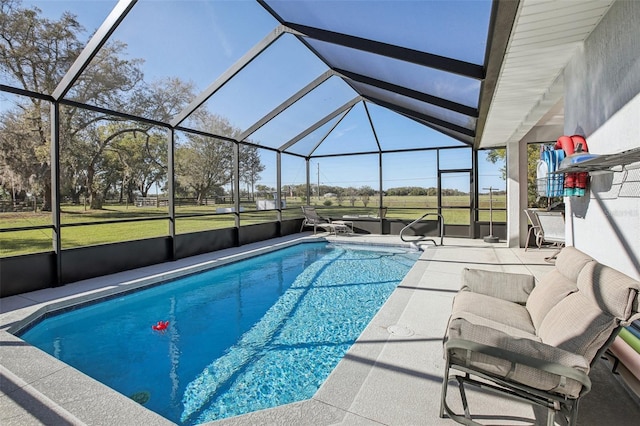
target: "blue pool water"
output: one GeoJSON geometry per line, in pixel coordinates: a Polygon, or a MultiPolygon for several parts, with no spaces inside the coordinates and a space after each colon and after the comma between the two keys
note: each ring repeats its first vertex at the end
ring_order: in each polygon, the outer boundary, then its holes
{"type": "Polygon", "coordinates": [[[333,245],[325,243],[306,243],[181,278],[165,284],[47,318],[24,333],[21,338],[178,424],[197,424],[311,398],[418,258],[420,254],[399,249],[333,245]],[[166,331],[160,332],[151,329],[159,321],[170,321],[166,331]]]}

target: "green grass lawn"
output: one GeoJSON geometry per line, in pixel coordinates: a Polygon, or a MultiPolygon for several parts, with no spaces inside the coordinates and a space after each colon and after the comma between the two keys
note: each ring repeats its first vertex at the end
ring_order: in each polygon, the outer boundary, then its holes
{"type": "MultiPolygon", "coordinates": [[[[69,248],[165,236],[169,235],[169,221],[167,208],[108,205],[101,210],[86,210],[82,205],[63,205],[61,213],[61,239],[63,248],[69,248]],[[113,223],[113,220],[141,219],[133,222],[113,223]],[[99,224],[68,226],[89,222],[104,222],[99,224]]],[[[176,234],[234,227],[236,217],[232,214],[216,214],[216,208],[229,206],[176,206],[176,234]],[[179,217],[192,214],[205,214],[207,216],[179,217]]],[[[48,251],[52,249],[52,229],[34,229],[21,231],[0,232],[0,257],[48,251]]],[[[388,208],[386,219],[415,220],[428,211],[436,212],[437,197],[413,196],[393,197],[384,197],[383,204],[388,208]]],[[[336,199],[312,198],[310,205],[316,205],[321,215],[337,219],[345,215],[378,215],[378,197],[372,197],[366,207],[360,199],[352,206],[348,200],[343,200],[340,206],[336,199]],[[328,206],[324,205],[328,201],[332,203],[328,206]]],[[[21,212],[17,213],[0,213],[0,229],[51,225],[53,221],[49,212],[21,212]]],[[[244,205],[245,212],[241,213],[241,225],[270,222],[277,221],[277,211],[250,211],[255,205],[244,205]]],[[[468,208],[443,208],[442,213],[446,224],[468,225],[471,221],[468,208]]],[[[287,209],[282,212],[283,220],[303,217],[300,207],[304,203],[301,198],[287,198],[287,209]]],[[[443,197],[443,206],[467,206],[469,201],[467,196],[443,197]]],[[[505,210],[496,210],[493,215],[494,222],[504,222],[506,217],[505,210]]],[[[494,199],[493,205],[495,209],[505,209],[506,201],[504,197],[494,199]]],[[[488,208],[488,197],[480,197],[480,209],[488,208]]],[[[480,211],[480,221],[489,221],[489,211],[480,211]]],[[[433,216],[427,220],[436,220],[433,216]]]]}

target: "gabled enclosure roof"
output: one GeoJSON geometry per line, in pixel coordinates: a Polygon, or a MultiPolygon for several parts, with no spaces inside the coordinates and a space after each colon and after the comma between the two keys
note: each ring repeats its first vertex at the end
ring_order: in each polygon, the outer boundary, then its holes
{"type": "MultiPolygon", "coordinates": [[[[92,35],[71,67],[64,72],[54,91],[41,94],[63,102],[84,102],[81,96],[86,86],[82,73],[100,61],[102,50],[122,48],[144,70],[145,76],[122,76],[133,80],[143,77],[147,86],[165,85],[168,93],[185,98],[181,108],[167,111],[159,107],[143,118],[151,123],[249,143],[305,157],[470,146],[477,149],[498,146],[527,137],[555,137],[562,132],[563,70],[575,49],[586,39],[613,2],[606,0],[572,2],[542,2],[534,0],[420,1],[301,1],[261,0],[251,2],[119,0],[91,2],[24,1],[58,17],[68,9],[92,35]],[[203,113],[224,119],[212,132],[203,113]],[[185,81],[180,85],[170,80],[176,77],[185,81]]],[[[119,97],[108,94],[95,98],[91,107],[127,116],[127,106],[115,101],[119,97]]],[[[2,80],[4,90],[19,86],[2,80]]]]}
{"type": "Polygon", "coordinates": [[[475,136],[481,82],[485,77],[484,62],[491,11],[491,1],[467,2],[464,8],[453,2],[332,2],[260,1],[281,23],[289,29],[365,100],[427,125],[468,144],[472,144],[475,136]]]}

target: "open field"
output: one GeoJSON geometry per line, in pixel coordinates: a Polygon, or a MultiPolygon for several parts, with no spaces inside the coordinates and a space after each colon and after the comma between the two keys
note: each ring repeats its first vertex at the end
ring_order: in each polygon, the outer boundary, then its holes
{"type": "MultiPolygon", "coordinates": [[[[120,205],[107,205],[103,210],[85,210],[82,205],[63,205],[61,215],[61,239],[63,249],[84,246],[156,237],[169,235],[168,208],[140,207],[120,205]],[[133,220],[129,222],[112,222],[121,220],[133,220]]],[[[184,206],[176,208],[176,234],[226,228],[235,226],[234,214],[216,214],[216,208],[232,205],[211,206],[184,206]],[[180,217],[180,215],[207,215],[203,216],[180,217]]],[[[47,251],[52,249],[52,228],[0,232],[0,257],[47,251]]],[[[430,211],[436,212],[437,197],[417,196],[393,197],[384,197],[383,205],[387,207],[387,219],[413,220],[430,211]]],[[[345,215],[365,215],[376,216],[378,212],[378,197],[372,197],[366,207],[359,198],[352,207],[349,200],[343,200],[340,206],[335,198],[313,198],[310,204],[317,206],[321,215],[337,219],[345,215]]],[[[0,229],[42,226],[52,226],[51,214],[47,212],[20,212],[16,213],[0,213],[0,229]]],[[[254,211],[255,204],[246,204],[240,218],[242,225],[277,221],[277,211],[254,211]]],[[[443,208],[442,212],[446,224],[470,224],[469,208],[443,208]]],[[[302,198],[287,198],[287,209],[282,212],[283,219],[302,218],[300,206],[304,204],[302,198]]],[[[443,206],[452,207],[468,205],[468,196],[443,197],[443,206]]],[[[505,209],[506,199],[494,197],[494,209],[505,209]]],[[[505,222],[505,210],[494,211],[494,222],[505,222]]],[[[480,198],[480,209],[488,208],[488,197],[480,198]]],[[[488,211],[480,211],[480,220],[489,221],[488,211]]]]}

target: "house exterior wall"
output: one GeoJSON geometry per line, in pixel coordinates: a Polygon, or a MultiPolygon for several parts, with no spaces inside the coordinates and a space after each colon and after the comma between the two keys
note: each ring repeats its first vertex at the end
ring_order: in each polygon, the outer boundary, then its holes
{"type": "MultiPolygon", "coordinates": [[[[640,1],[618,0],[571,60],[564,73],[565,87],[565,123],[564,130],[566,135],[578,134],[585,135],[590,153],[611,154],[640,147],[640,25],[640,1]]],[[[598,260],[635,278],[640,279],[640,169],[591,176],[589,191],[589,196],[564,198],[567,206],[566,225],[567,244],[575,246],[598,260]]]]}

